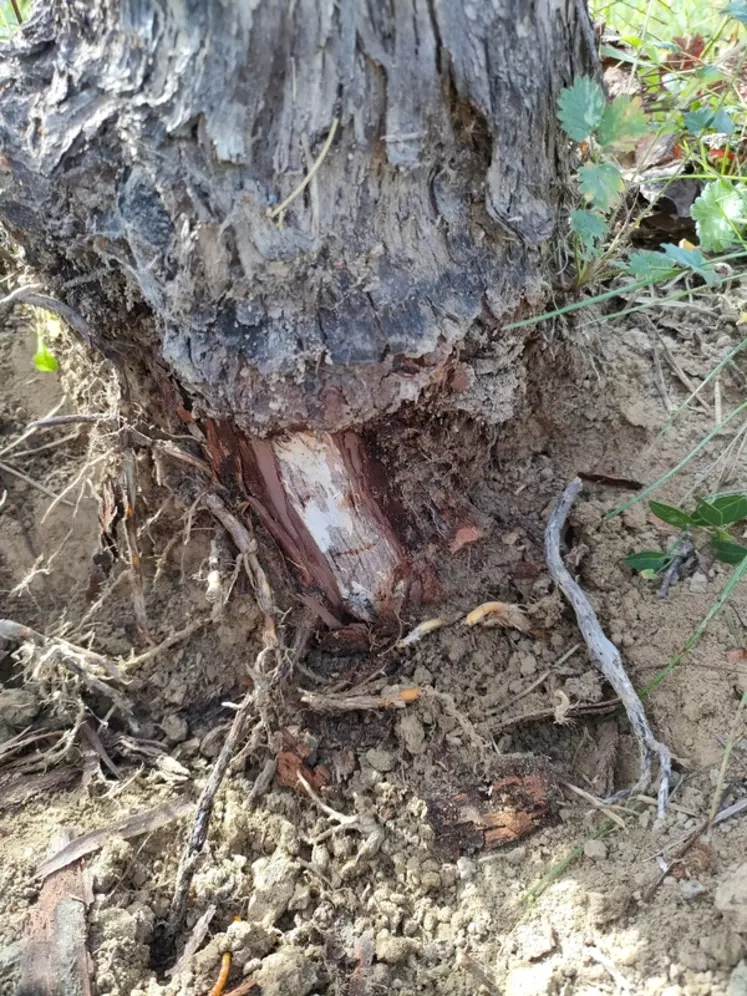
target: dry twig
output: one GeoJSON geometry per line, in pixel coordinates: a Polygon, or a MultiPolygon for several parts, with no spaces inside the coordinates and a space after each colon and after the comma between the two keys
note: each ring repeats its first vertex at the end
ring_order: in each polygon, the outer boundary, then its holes
{"type": "Polygon", "coordinates": [[[609,801],[645,791],[652,779],[652,762],[655,757],[659,760],[658,816],[663,817],[666,811],[671,773],[671,757],[669,749],[654,738],[641,702],[623,666],[619,651],[605,635],[588,598],[566,568],[560,550],[561,533],[572,505],[582,488],[582,481],[576,477],[566,488],[551,514],[545,533],[545,552],[550,575],[574,609],[580,630],[591,656],[619,697],[628,717],[633,734],[638,742],[641,760],[641,776],[634,787],[609,801]]]}

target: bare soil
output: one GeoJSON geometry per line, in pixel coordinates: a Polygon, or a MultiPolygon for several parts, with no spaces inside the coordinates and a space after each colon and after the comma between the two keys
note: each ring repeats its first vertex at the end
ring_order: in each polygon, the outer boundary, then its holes
{"type": "MultiPolygon", "coordinates": [[[[638,752],[620,712],[594,713],[593,706],[612,697],[588,658],[572,616],[547,577],[541,542],[548,511],[569,479],[579,472],[651,482],[682,458],[716,424],[712,390],[661,439],[656,433],[687,393],[665,356],[664,345],[686,376],[698,381],[739,339],[739,301],[713,299],[708,312],[664,311],[650,321],[583,327],[564,340],[534,339],[525,408],[488,446],[483,432],[465,432],[453,445],[474,450],[475,482],[467,492],[486,535],[438,562],[441,589],[455,594],[402,620],[403,632],[431,615],[455,616],[493,598],[536,608],[533,635],[502,628],[448,626],[401,650],[386,642],[365,653],[335,654],[313,645],[296,684],[319,691],[352,686],[373,675],[367,690],[414,684],[423,694],[404,709],[322,715],[285,706],[286,728],[270,732],[275,749],[304,756],[326,805],[343,814],[361,814],[360,825],[327,833],[334,823],[308,794],[275,780],[257,800],[249,792],[269,754],[252,756],[224,782],[211,823],[207,851],[194,880],[182,948],[198,918],[215,903],[209,930],[188,972],[177,983],[151,964],[151,941],[168,908],[188,820],[126,842],[114,836],[88,862],[94,878],[88,937],[98,993],[113,996],[208,993],[218,977],[223,952],[234,953],[228,988],[255,977],[264,996],[505,993],[509,996],[630,992],[656,996],[745,993],[746,894],[736,895],[731,912],[715,896],[745,859],[747,820],[738,816],[713,829],[662,881],[659,860],[708,815],[729,730],[747,682],[747,666],[726,657],[746,640],[747,592],[740,588],[697,646],[645,700],[652,726],[674,752],[679,784],[664,826],[646,801],[615,813],[623,825],[592,841],[608,817],[564,785],[564,781],[600,797],[635,780],[638,752]],[[505,847],[459,851],[440,839],[432,804],[469,789],[484,792],[508,761],[544,758],[553,787],[551,812],[539,829],[505,847]],[[568,721],[567,704],[589,710],[568,721]]],[[[137,668],[126,691],[139,721],[138,739],[161,745],[162,763],[118,749],[118,778],[78,740],[58,767],[68,770],[67,785],[45,789],[43,766],[19,780],[0,767],[0,994],[14,992],[28,914],[40,891],[34,873],[59,826],[90,830],[173,798],[197,798],[245,686],[245,668],[257,652],[261,619],[248,585],[240,579],[222,620],[137,668]]],[[[0,615],[121,659],[141,651],[124,561],[103,584],[104,602],[90,618],[92,557],[100,542],[96,492],[116,457],[115,439],[86,426],[40,432],[1,459],[56,494],[80,479],[48,517],[49,497],[0,467],[0,615]],[[18,454],[74,433],[77,437],[28,455],[18,454]]],[[[626,554],[671,543],[673,532],[639,503],[617,518],[604,518],[633,492],[591,482],[571,516],[570,544],[578,576],[639,689],[653,679],[709,610],[730,570],[704,553],[665,598],[622,563],[626,554]]],[[[139,466],[139,514],[148,618],[156,642],[208,610],[206,583],[214,520],[198,509],[185,544],[185,507],[154,481],[154,468],[145,457],[139,466]]],[[[112,398],[111,375],[69,344],[58,343],[61,376],[37,374],[28,324],[19,319],[0,328],[0,451],[67,393],[63,411],[103,410],[112,398]]],[[[0,645],[0,743],[49,715],[72,723],[75,710],[49,676],[34,681],[0,645]],[[2,695],[25,686],[38,700],[24,716],[3,705],[2,695]]],[[[731,426],[657,497],[681,500],[735,437],[731,426]]],[[[725,805],[747,794],[745,759],[739,745],[727,773],[725,805]]],[[[720,380],[723,413],[744,400],[740,359],[720,380]]],[[[722,486],[745,487],[745,460],[729,457],[722,486]]],[[[104,721],[108,704],[90,697],[92,714],[104,721]]],[[[115,716],[99,730],[102,736],[124,728],[115,716]]]]}

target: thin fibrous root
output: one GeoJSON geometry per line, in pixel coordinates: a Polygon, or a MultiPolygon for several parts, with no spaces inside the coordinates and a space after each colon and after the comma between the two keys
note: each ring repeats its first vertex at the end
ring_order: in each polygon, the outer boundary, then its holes
{"type": "Polygon", "coordinates": [[[551,577],[575,611],[578,625],[591,657],[596,663],[620,699],[639,747],[641,759],[641,775],[635,786],[607,801],[613,802],[629,795],[644,792],[652,780],[652,761],[657,757],[659,764],[659,778],[657,802],[657,814],[660,819],[665,815],[671,775],[671,755],[667,746],[657,741],[652,732],[640,699],[623,666],[620,652],[606,636],[587,597],[566,567],[560,552],[561,534],[571,508],[583,486],[580,478],[575,478],[566,488],[551,514],[545,533],[545,554],[551,577]]]}

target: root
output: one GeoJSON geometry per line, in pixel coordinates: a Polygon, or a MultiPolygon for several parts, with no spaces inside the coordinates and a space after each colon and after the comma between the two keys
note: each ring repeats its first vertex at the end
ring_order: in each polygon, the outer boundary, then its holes
{"type": "Polygon", "coordinates": [[[590,654],[620,699],[639,747],[641,762],[641,776],[633,788],[618,794],[610,802],[635,794],[644,792],[652,780],[652,761],[657,757],[659,764],[659,777],[657,813],[659,818],[665,815],[671,775],[671,757],[669,749],[654,737],[641,702],[623,666],[620,653],[604,633],[589,600],[566,567],[560,552],[561,533],[570,510],[583,485],[579,478],[575,478],[566,488],[551,514],[545,533],[545,552],[550,575],[575,611],[579,627],[590,654]]]}

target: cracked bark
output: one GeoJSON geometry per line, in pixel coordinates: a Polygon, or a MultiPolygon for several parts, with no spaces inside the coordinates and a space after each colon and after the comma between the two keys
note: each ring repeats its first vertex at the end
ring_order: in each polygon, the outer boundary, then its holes
{"type": "Polygon", "coordinates": [[[317,586],[331,604],[365,620],[402,602],[408,585],[408,553],[361,440],[361,430],[418,409],[465,414],[490,425],[508,419],[518,403],[523,382],[522,333],[502,329],[503,321],[540,304],[564,194],[567,152],[554,120],[558,91],[594,65],[591,25],[582,0],[340,0],[230,0],[106,0],[96,5],[49,0],[0,53],[0,217],[51,291],[85,318],[99,346],[124,369],[147,409],[165,419],[188,413],[206,429],[214,471],[240,484],[305,583],[317,586]],[[278,212],[317,161],[319,166],[305,188],[278,212]]]}

